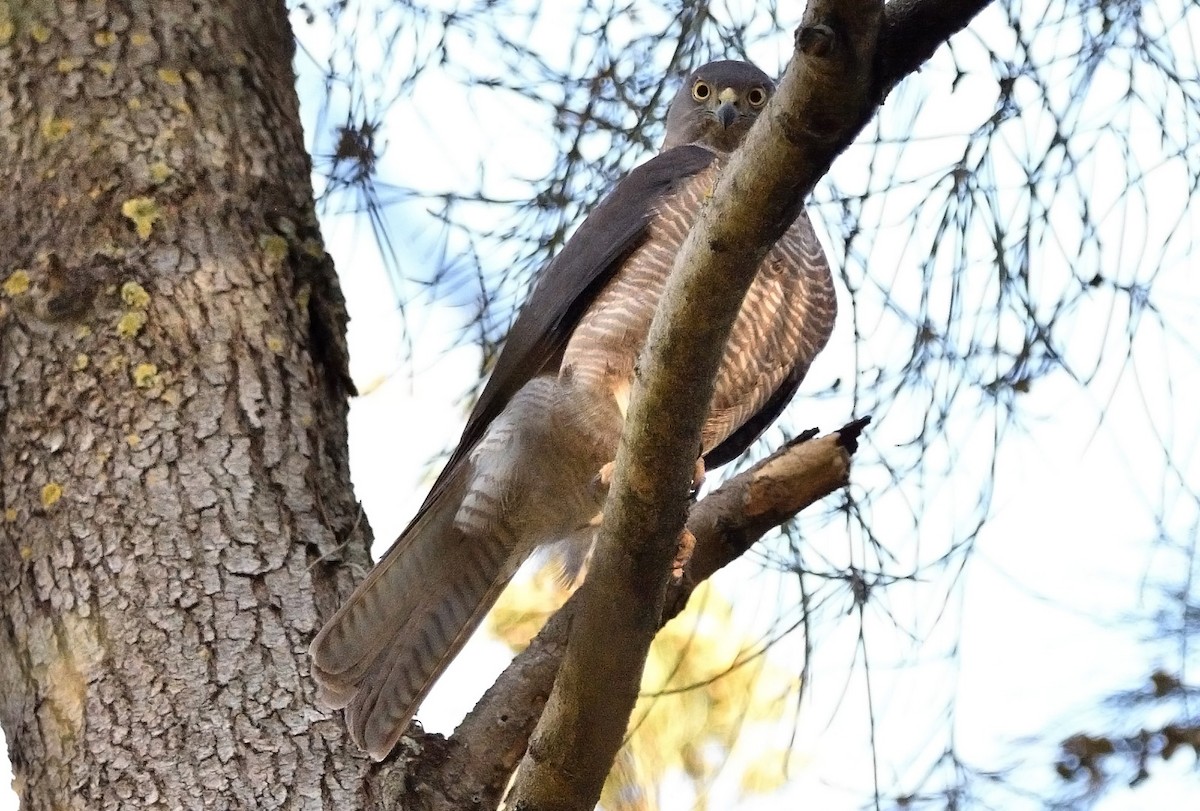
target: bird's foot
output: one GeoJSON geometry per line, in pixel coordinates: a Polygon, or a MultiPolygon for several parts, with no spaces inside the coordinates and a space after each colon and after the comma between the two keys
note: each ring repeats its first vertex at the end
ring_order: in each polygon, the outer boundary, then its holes
{"type": "Polygon", "coordinates": [[[602,466],[592,481],[592,487],[597,490],[603,491],[607,491],[611,485],[615,469],[615,461],[610,461],[602,466]]]}
{"type": "Polygon", "coordinates": [[[696,539],[693,533],[685,527],[680,533],[676,553],[672,563],[672,576],[675,583],[681,582],[686,568],[690,561],[696,544],[696,539]]]}
{"type": "Polygon", "coordinates": [[[705,480],[706,476],[706,465],[703,457],[698,457],[695,463],[692,482],[692,494],[694,498],[697,495],[705,480]]]}
{"type": "MultiPolygon", "coordinates": [[[[615,461],[610,461],[602,466],[592,481],[592,486],[597,489],[607,490],[611,485],[615,470],[615,461]]],[[[696,495],[702,486],[706,478],[706,466],[703,457],[698,457],[695,463],[691,487],[692,495],[696,495]]]]}

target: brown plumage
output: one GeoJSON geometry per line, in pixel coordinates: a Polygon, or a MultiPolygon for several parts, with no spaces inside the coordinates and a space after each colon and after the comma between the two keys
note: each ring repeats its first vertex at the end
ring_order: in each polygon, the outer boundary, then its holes
{"type": "MultiPolygon", "coordinates": [[[[311,644],[313,671],[327,705],[344,708],[353,739],[378,760],[388,755],[429,688],[485,615],[517,568],[538,545],[568,540],[575,550],[568,556],[580,560],[592,538],[605,493],[596,481],[600,468],[615,457],[635,363],[677,251],[727,160],[774,90],[770,78],[748,63],[724,61],[705,65],[690,75],[670,105],[664,152],[631,172],[596,208],[546,270],[514,326],[459,443],[420,511],[392,548],[311,644]]],[[[835,301],[829,269],[806,214],[802,214],[764,260],[744,302],[719,371],[709,417],[703,429],[703,453],[710,468],[741,454],[785,406],[833,328],[835,301]]]]}

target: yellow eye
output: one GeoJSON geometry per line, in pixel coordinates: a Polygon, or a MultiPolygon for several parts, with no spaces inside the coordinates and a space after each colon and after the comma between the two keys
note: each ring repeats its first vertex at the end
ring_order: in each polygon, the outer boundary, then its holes
{"type": "Polygon", "coordinates": [[[703,80],[698,80],[694,85],[692,89],[692,96],[695,101],[705,101],[711,96],[712,92],[711,86],[703,80]]]}
{"type": "Polygon", "coordinates": [[[768,95],[765,89],[761,87],[755,87],[748,92],[746,99],[751,106],[756,108],[761,107],[767,102],[768,95]]]}

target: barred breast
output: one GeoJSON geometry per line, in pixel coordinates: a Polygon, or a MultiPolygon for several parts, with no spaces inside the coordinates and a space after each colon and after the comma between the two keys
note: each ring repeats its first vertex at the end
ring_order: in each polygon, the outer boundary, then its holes
{"type": "MultiPolygon", "coordinates": [[[[717,377],[709,415],[703,429],[703,452],[712,450],[758,412],[795,369],[802,375],[831,334],[836,308],[831,274],[806,212],[802,213],[763,261],[738,314],[717,377]]],[[[567,345],[559,375],[580,386],[611,392],[624,414],[634,375],[634,367],[677,254],[725,162],[721,157],[660,203],[650,223],[646,240],[633,252],[584,314],[567,345]]]]}
{"type": "Polygon", "coordinates": [[[589,525],[602,508],[603,494],[592,482],[603,465],[615,457],[623,419],[609,399],[595,397],[594,392],[552,377],[534,378],[519,391],[491,425],[470,456],[470,473],[464,496],[455,518],[454,527],[467,536],[499,540],[514,557],[513,571],[534,547],[567,538],[589,525]]]}

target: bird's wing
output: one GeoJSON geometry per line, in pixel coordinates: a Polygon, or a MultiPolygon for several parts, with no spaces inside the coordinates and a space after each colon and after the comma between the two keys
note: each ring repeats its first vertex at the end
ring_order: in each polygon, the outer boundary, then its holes
{"type": "MultiPolygon", "coordinates": [[[[781,379],[763,375],[751,389],[742,394],[753,410],[730,434],[705,455],[706,467],[715,469],[740,456],[777,418],[793,397],[813,360],[829,339],[836,315],[836,299],[833,292],[830,267],[807,213],[802,210],[796,220],[773,249],[768,261],[782,259],[801,280],[801,288],[792,290],[784,305],[785,319],[773,329],[764,324],[759,326],[769,334],[761,335],[757,329],[741,330],[742,324],[735,325],[729,351],[737,351],[738,339],[752,336],[755,341],[774,340],[778,355],[791,358],[791,365],[781,379]]],[[[722,380],[719,372],[717,383],[719,401],[722,380]]],[[[744,310],[738,321],[744,320],[747,314],[744,310]]],[[[760,344],[755,351],[764,351],[760,344]]]]}
{"type": "Polygon", "coordinates": [[[461,464],[518,389],[541,372],[561,353],[579,319],[631,251],[641,242],[659,201],[682,182],[705,169],[716,155],[703,147],[688,145],[667,150],[632,170],[588,216],[544,271],[509,332],[491,375],[471,413],[458,444],[431,491],[422,511],[436,499],[454,470],[461,464]]]}
{"type": "Polygon", "coordinates": [[[722,466],[735,459],[747,450],[778,417],[791,400],[807,372],[810,362],[806,359],[795,364],[780,385],[770,395],[765,404],[732,434],[705,455],[705,465],[708,470],[713,470],[722,466]]]}

